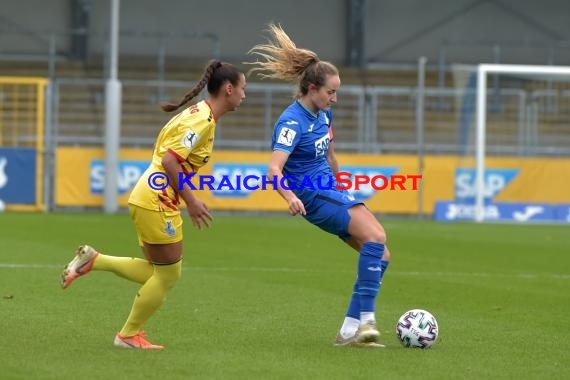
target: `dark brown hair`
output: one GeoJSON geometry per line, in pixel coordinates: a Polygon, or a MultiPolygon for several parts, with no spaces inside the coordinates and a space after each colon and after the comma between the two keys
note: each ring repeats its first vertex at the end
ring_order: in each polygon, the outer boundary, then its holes
{"type": "Polygon", "coordinates": [[[276,25],[272,23],[268,25],[267,31],[272,37],[267,44],[257,44],[247,53],[257,55],[263,59],[262,61],[248,62],[244,62],[247,64],[257,66],[249,70],[248,75],[256,71],[261,78],[274,78],[284,80],[294,80],[299,81],[298,95],[304,95],[308,93],[308,88],[310,84],[314,84],[319,88],[325,84],[327,75],[339,75],[339,72],[335,65],[329,62],[320,60],[316,53],[310,50],[306,49],[297,48],[295,44],[285,32],[280,25],[276,25]]]}
{"type": "Polygon", "coordinates": [[[161,102],[160,105],[163,111],[167,112],[171,112],[176,110],[198,95],[206,86],[209,95],[217,95],[225,82],[228,81],[235,86],[239,84],[241,73],[234,65],[216,60],[210,60],[206,66],[201,80],[177,103],[161,102]]]}

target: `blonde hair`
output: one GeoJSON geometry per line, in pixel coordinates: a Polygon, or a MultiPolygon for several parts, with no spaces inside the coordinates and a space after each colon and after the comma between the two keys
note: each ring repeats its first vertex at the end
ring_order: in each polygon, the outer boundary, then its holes
{"type": "Polygon", "coordinates": [[[324,85],[328,75],[339,75],[338,69],[331,63],[326,61],[321,61],[316,53],[307,49],[297,48],[295,44],[285,32],[280,25],[270,23],[266,31],[270,34],[271,38],[268,39],[268,43],[255,45],[247,54],[257,55],[263,60],[252,62],[245,62],[245,64],[256,66],[248,71],[248,75],[256,72],[260,78],[271,78],[289,81],[299,81],[299,92],[302,96],[307,93],[309,84],[314,84],[319,88],[324,85]]]}

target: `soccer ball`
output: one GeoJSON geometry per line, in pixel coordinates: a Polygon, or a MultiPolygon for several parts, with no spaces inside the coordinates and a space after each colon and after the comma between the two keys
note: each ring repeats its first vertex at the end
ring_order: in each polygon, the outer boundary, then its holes
{"type": "Polygon", "coordinates": [[[438,337],[439,331],[437,322],[434,316],[428,311],[420,309],[412,309],[403,314],[399,319],[396,328],[396,333],[399,340],[406,347],[423,348],[430,348],[436,341],[438,337]]]}

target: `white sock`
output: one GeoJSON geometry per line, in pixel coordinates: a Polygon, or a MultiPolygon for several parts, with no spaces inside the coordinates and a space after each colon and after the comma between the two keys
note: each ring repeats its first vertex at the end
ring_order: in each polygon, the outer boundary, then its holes
{"type": "Polygon", "coordinates": [[[360,321],[363,325],[364,324],[368,322],[375,322],[375,313],[373,312],[361,312],[361,316],[360,321]]]}
{"type": "Polygon", "coordinates": [[[346,339],[355,335],[358,328],[360,324],[360,320],[353,318],[349,317],[345,317],[343,324],[340,331],[341,336],[346,339]]]}

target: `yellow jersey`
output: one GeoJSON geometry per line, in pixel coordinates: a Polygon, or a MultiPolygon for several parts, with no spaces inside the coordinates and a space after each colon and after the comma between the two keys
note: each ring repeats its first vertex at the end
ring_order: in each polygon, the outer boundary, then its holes
{"type": "Polygon", "coordinates": [[[151,163],[132,190],[128,202],[143,208],[156,211],[177,210],[180,203],[179,195],[173,184],[161,190],[154,189],[149,181],[154,172],[166,173],[161,160],[167,153],[173,154],[181,164],[183,173],[187,175],[191,172],[196,172],[209,161],[213,147],[216,122],[211,109],[207,101],[203,100],[187,108],[172,118],[161,130],[156,140],[151,163]]]}

